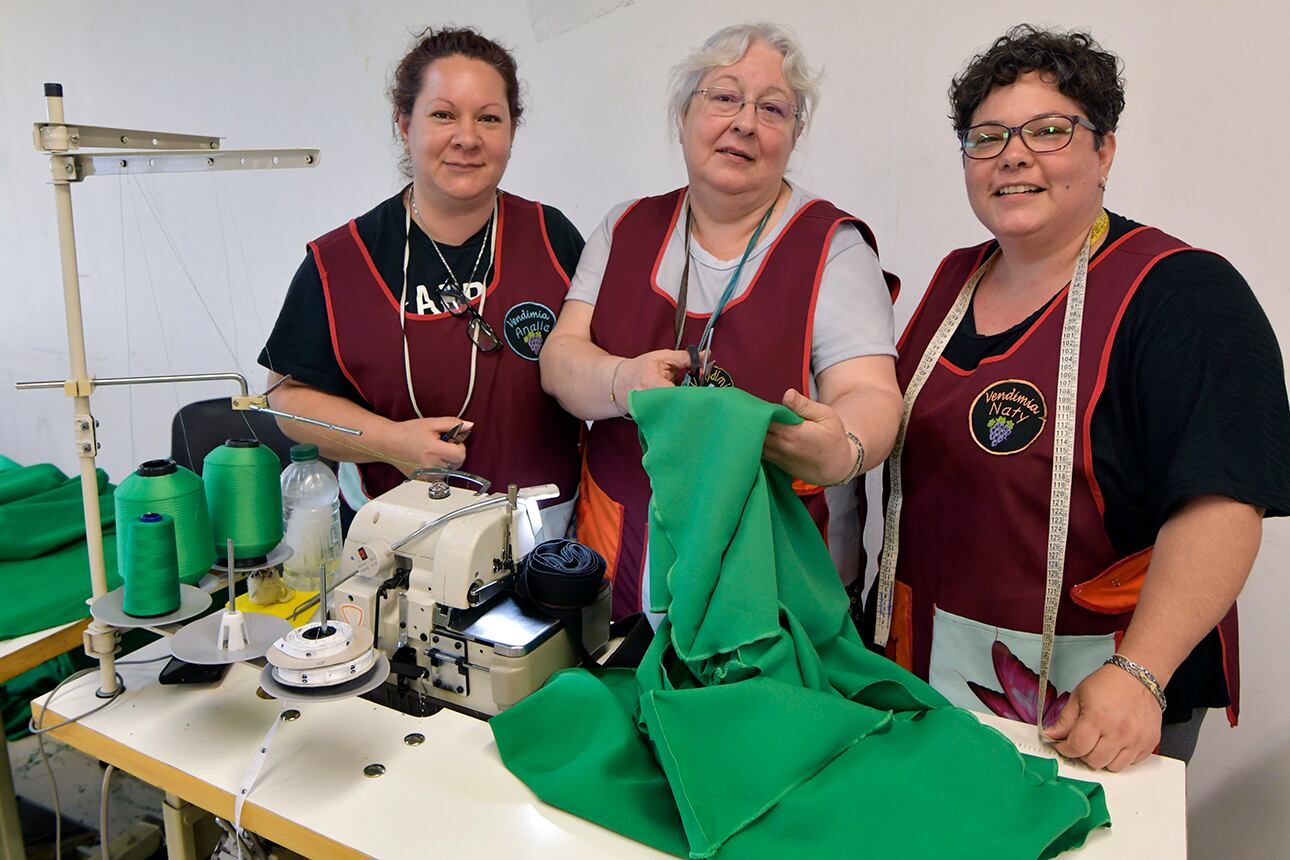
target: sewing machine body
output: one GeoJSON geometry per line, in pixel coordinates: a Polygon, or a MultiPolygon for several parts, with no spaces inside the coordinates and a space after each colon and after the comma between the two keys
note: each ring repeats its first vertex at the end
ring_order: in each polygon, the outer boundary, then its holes
{"type": "MultiPolygon", "coordinates": [[[[521,607],[506,588],[519,558],[532,547],[537,501],[521,498],[513,510],[505,494],[482,495],[442,484],[408,481],[366,504],[357,512],[344,545],[331,616],[355,625],[373,629],[377,648],[390,657],[393,672],[382,693],[385,703],[407,713],[428,714],[444,705],[485,715],[497,714],[539,688],[555,671],[578,664],[579,656],[568,631],[560,622],[521,607]],[[400,547],[399,542],[427,523],[485,501],[480,510],[451,517],[400,547]]],[[[597,602],[583,611],[583,638],[587,653],[593,653],[608,641],[609,587],[605,584],[597,602]]]]}

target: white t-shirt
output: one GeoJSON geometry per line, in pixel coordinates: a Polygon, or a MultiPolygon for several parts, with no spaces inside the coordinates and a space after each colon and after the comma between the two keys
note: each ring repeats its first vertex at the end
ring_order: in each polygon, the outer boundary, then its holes
{"type": "MultiPolygon", "coordinates": [[[[845,224],[832,235],[820,284],[812,332],[810,396],[816,397],[814,377],[834,364],[853,358],[872,355],[896,355],[894,314],[891,300],[877,256],[857,230],[845,224]]],[[[825,490],[829,512],[829,548],[842,581],[849,584],[859,575],[860,525],[856,514],[857,498],[854,483],[825,490]]],[[[565,300],[596,305],[610,252],[615,224],[634,200],[616,205],[589,237],[565,300]]],[[[694,313],[711,314],[740,259],[719,260],[694,241],[690,243],[691,264],[687,290],[687,310],[694,313]]],[[[778,221],[763,233],[744,266],[731,298],[732,302],[748,289],[770,247],[795,214],[817,196],[790,182],[790,198],[778,221]]],[[[684,264],[685,218],[678,218],[659,266],[656,283],[676,301],[684,264]]],[[[720,321],[714,329],[714,343],[720,344],[720,321]]]]}

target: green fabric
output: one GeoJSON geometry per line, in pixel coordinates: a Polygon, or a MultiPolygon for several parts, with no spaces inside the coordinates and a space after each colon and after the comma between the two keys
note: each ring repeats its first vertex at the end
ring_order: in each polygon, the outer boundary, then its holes
{"type": "Polygon", "coordinates": [[[67,480],[67,476],[51,464],[38,464],[33,466],[21,467],[0,471],[0,505],[27,498],[55,488],[67,480]]]}
{"type": "Polygon", "coordinates": [[[1046,858],[1082,845],[1090,829],[1110,824],[1100,785],[1058,779],[1054,761],[1020,755],[1008,739],[947,703],[932,687],[863,647],[848,614],[847,600],[825,547],[785,473],[759,459],[769,422],[798,423],[792,412],[734,389],[686,388],[643,391],[631,396],[654,494],[650,509],[651,598],[654,610],[668,612],[638,670],[565,670],[539,691],[490,721],[503,763],[545,801],[676,856],[729,859],[774,857],[1046,858]]]}
{"type": "MultiPolygon", "coordinates": [[[[44,492],[0,505],[0,535],[6,536],[0,543],[0,561],[35,558],[85,538],[84,512],[80,477],[67,479],[57,486],[44,492]]],[[[97,478],[101,524],[106,527],[115,522],[112,488],[104,471],[98,469],[97,478]]]]}
{"type": "MultiPolygon", "coordinates": [[[[92,596],[79,476],[70,479],[50,464],[0,470],[0,524],[0,620],[0,639],[12,638],[81,619],[90,615],[86,601],[92,596]]],[[[116,549],[114,489],[103,470],[97,473],[104,556],[109,591],[121,586],[116,549]]],[[[193,585],[207,572],[204,568],[181,577],[181,581],[193,585]]]]}
{"type": "Polygon", "coordinates": [[[10,471],[11,470],[21,468],[20,464],[0,454],[0,472],[10,471]]]}

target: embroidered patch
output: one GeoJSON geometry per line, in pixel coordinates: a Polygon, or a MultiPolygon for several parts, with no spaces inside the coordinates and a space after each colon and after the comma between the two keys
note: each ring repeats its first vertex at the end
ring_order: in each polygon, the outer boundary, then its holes
{"type": "Polygon", "coordinates": [[[728,371],[714,363],[709,367],[706,379],[707,387],[718,388],[730,388],[735,387],[732,377],[728,371]]]}
{"type": "Polygon", "coordinates": [[[551,309],[537,302],[522,302],[513,306],[505,313],[503,321],[504,336],[508,345],[515,354],[529,361],[537,361],[545,340],[555,325],[556,315],[551,309]]]}
{"type": "Polygon", "coordinates": [[[968,419],[969,429],[975,442],[988,453],[999,455],[1015,454],[1027,448],[1043,431],[1047,417],[1047,407],[1043,395],[1035,385],[1025,380],[1010,379],[992,383],[977,396],[970,407],[968,419]]]}

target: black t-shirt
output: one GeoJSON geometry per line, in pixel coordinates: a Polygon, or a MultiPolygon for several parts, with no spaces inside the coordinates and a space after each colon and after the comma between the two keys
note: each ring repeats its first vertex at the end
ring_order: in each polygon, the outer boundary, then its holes
{"type": "MultiPolygon", "coordinates": [[[[291,373],[294,380],[367,406],[342,372],[334,354],[322,284],[313,255],[307,252],[291,283],[275,326],[257,360],[262,366],[282,374],[291,373]]],[[[408,313],[438,313],[437,286],[451,281],[448,268],[473,300],[477,293],[471,284],[485,284],[491,276],[491,226],[487,224],[460,246],[435,243],[413,222],[410,240],[406,308],[408,313]]],[[[402,191],[356,219],[357,229],[393,299],[397,301],[403,286],[403,262],[407,222],[402,191]]],[[[542,212],[554,256],[571,279],[585,243],[577,229],[559,210],[543,204],[542,212]]]]}
{"type": "MultiPolygon", "coordinates": [[[[1139,285],[1114,336],[1104,391],[1094,411],[1091,426],[1095,476],[1105,497],[1104,521],[1110,541],[1122,557],[1151,546],[1165,520],[1187,499],[1213,493],[1265,508],[1269,517],[1290,514],[1290,413],[1280,350],[1269,321],[1245,280],[1228,261],[1209,253],[1181,252],[1156,263],[1139,285]]],[[[1195,707],[1221,707],[1229,704],[1223,679],[1221,643],[1213,630],[1175,671],[1166,691],[1169,705],[1164,722],[1186,721],[1195,707]]],[[[949,342],[943,357],[963,369],[974,369],[982,360],[1008,351],[1055,299],[1056,295],[1026,319],[1000,334],[978,335],[971,308],[949,342]]],[[[1112,213],[1110,230],[1101,252],[1138,225],[1112,213]]]]}

